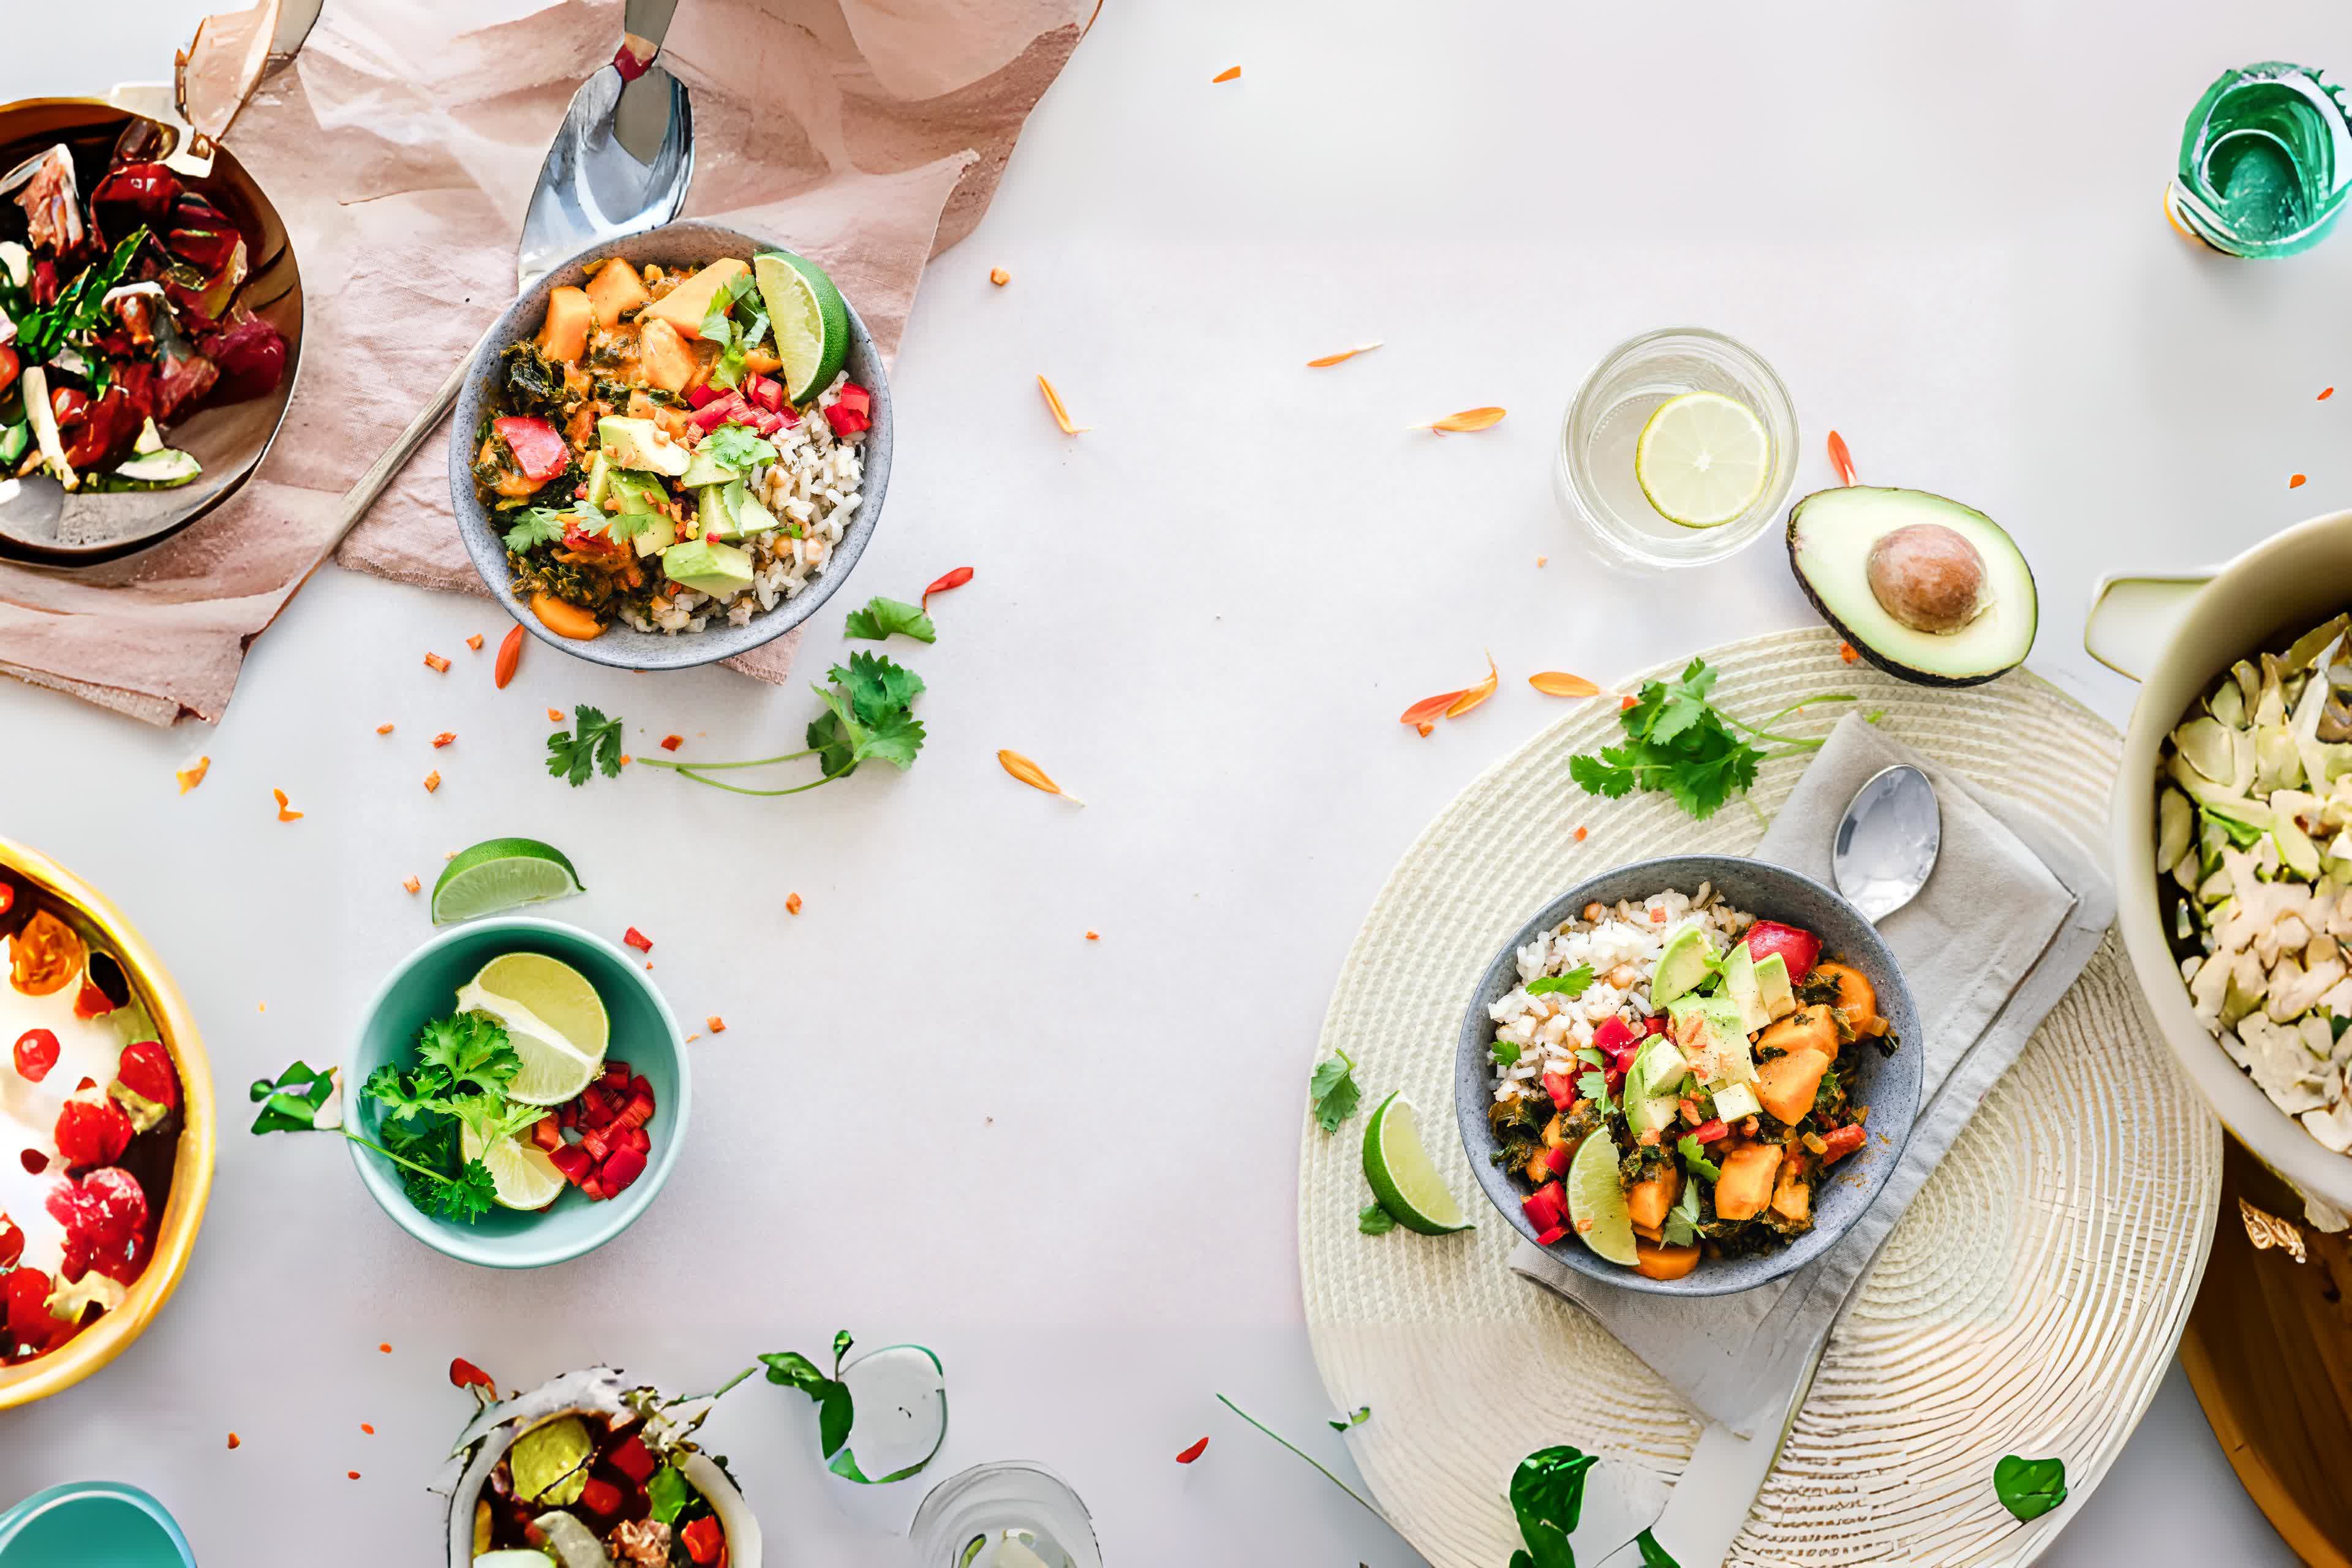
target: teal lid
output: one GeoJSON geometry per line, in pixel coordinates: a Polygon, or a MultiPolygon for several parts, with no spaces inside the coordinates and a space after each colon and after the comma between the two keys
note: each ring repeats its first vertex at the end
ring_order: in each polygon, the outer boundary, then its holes
{"type": "Polygon", "coordinates": [[[118,1483],[91,1481],[62,1484],[35,1494],[0,1514],[0,1568],[195,1568],[195,1558],[166,1508],[138,1488],[118,1483]]]}

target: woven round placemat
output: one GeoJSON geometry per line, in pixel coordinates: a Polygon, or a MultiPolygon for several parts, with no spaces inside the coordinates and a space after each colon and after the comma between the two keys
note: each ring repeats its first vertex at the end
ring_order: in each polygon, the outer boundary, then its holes
{"type": "MultiPolygon", "coordinates": [[[[1729,1561],[1751,1565],[2027,1563],[2051,1542],[2074,1507],[2020,1524],[1999,1503],[1990,1478],[2004,1453],[2063,1457],[2074,1500],[2095,1488],[2145,1409],[2181,1334],[2210,1239],[2221,1175],[2221,1131],[2163,1047],[2111,935],[1920,1192],[1863,1284],[1729,1561]]],[[[1746,852],[1761,835],[1759,816],[1736,803],[1696,823],[1659,795],[1592,798],[1571,783],[1567,761],[1616,737],[1616,702],[1585,703],[1474,782],[1423,832],[1380,892],[1339,975],[1317,1051],[1349,1054],[1368,1100],[1399,1089],[1422,1108],[1433,1157],[1482,1223],[1455,1237],[1361,1235],[1360,1120],[1327,1138],[1307,1120],[1302,1143],[1298,1226],[1305,1310],[1319,1369],[1336,1408],[1373,1407],[1349,1441],[1391,1522],[1438,1568],[1495,1568],[1518,1543],[1504,1492],[1517,1460],[1538,1447],[1567,1441],[1665,1481],[1681,1472],[1702,1426],[1671,1389],[1582,1312],[1507,1269],[1515,1232],[1482,1205],[1452,1123],[1453,1047],[1463,1010],[1484,966],[1526,915],[1576,881],[1611,865],[1675,851],[1746,852]]],[[[1987,789],[2033,806],[2099,856],[2120,738],[2093,712],[2023,672],[1964,691],[1923,689],[1840,660],[1836,636],[1816,627],[1706,649],[1726,709],[1752,721],[1819,690],[1855,691],[1894,736],[1987,789]]],[[[1765,765],[1749,797],[1769,818],[1802,773],[1802,757],[1765,765]]]]}

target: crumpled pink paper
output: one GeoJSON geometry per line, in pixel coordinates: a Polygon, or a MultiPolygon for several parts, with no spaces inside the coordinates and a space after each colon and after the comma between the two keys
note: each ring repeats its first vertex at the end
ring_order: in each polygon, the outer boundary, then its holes
{"type": "MultiPolygon", "coordinates": [[[[457,32],[446,0],[333,0],[294,61],[262,81],[226,139],[288,225],[305,281],[307,317],[298,389],[277,442],[255,477],[223,506],[164,544],[125,562],[65,575],[0,563],[0,669],[156,723],[222,714],[249,643],[274,619],[332,529],[342,496],[514,295],[514,239],[547,147],[579,82],[611,58],[623,33],[621,0],[479,0],[457,32]]],[[[692,93],[698,166],[688,212],[771,236],[825,266],[868,325],[887,361],[895,353],[925,261],[968,232],[983,212],[1026,115],[1069,57],[1095,6],[1085,0],[690,0],[680,5],[659,59],[692,93]]],[[[486,595],[456,533],[447,491],[446,427],[425,442],[333,557],[339,564],[424,586],[486,595]]],[[[729,662],[759,679],[786,678],[796,634],[729,662]]],[[[241,51],[251,29],[226,26],[215,34],[241,51]]]]}

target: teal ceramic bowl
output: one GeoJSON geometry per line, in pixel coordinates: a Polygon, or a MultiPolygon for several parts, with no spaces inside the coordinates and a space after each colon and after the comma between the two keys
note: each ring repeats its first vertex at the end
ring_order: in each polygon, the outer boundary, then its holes
{"type": "Polygon", "coordinates": [[[195,1557],[170,1513],[154,1498],[134,1487],[112,1482],[75,1482],[46,1489],[0,1513],[0,1568],[195,1568],[195,1557]]]}
{"type": "Polygon", "coordinates": [[[687,1058],[677,1020],[637,960],[603,938],[559,922],[520,915],[483,919],[441,933],[397,965],[368,1004],[342,1071],[347,1125],[380,1142],[380,1108],[358,1090],[379,1065],[413,1065],[416,1036],[425,1023],[453,1011],[457,993],[489,960],[513,952],[536,952],[562,960],[582,972],[597,990],[611,1022],[607,1059],[625,1062],[651,1084],[658,1107],[647,1129],[652,1144],[646,1170],[616,1198],[596,1201],[570,1187],[547,1209],[530,1212],[496,1209],[469,1225],[426,1215],[408,1203],[397,1166],[355,1142],[348,1144],[363,1183],[380,1205],[403,1229],[432,1248],[463,1261],[489,1268],[535,1268],[583,1256],[621,1233],[651,1204],[674,1166],[689,1124],[690,1097],[687,1058]]]}

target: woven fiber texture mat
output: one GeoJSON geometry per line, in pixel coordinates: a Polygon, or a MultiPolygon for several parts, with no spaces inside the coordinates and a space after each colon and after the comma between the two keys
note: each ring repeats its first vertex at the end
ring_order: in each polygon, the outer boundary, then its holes
{"type": "MultiPolygon", "coordinates": [[[[1832,1340],[1809,1398],[1730,1559],[1739,1564],[2025,1564],[2048,1546],[2074,1507],[2020,1524],[1997,1501],[1991,1473],[2003,1454],[2063,1457],[2074,1500],[2095,1487],[2145,1410],[2182,1331],[2212,1236],[2222,1133],[2159,1042],[2112,933],[1910,1206],[1832,1340]]],[[[1515,1231],[1482,1202],[1452,1122],[1452,1048],[1481,970],[1527,915],[1575,882],[1613,864],[1684,850],[1746,853],[1761,835],[1759,816],[1736,803],[1696,823],[1658,794],[1604,801],[1572,784],[1568,761],[1618,736],[1616,701],[1584,703],[1465,788],[1405,854],[1370,910],[1337,982],[1316,1057],[1346,1050],[1370,1105],[1394,1089],[1419,1105],[1433,1157],[1480,1223],[1462,1236],[1360,1235],[1361,1116],[1328,1139],[1308,1118],[1302,1139],[1298,1231],[1305,1311],[1321,1374],[1337,1408],[1373,1407],[1348,1441],[1384,1511],[1436,1568],[1496,1568],[1519,1542],[1504,1494],[1518,1459],[1546,1444],[1569,1442],[1663,1481],[1680,1474],[1702,1426],[1672,1390],[1580,1310],[1507,1270],[1515,1231]]],[[[2023,672],[1967,690],[1926,689],[1839,659],[1837,637],[1818,627],[1706,649],[1726,710],[1752,721],[1817,691],[1854,691],[1894,736],[1990,791],[2037,808],[2099,858],[2120,738],[2099,717],[2023,672]]],[[[1749,798],[1769,818],[1803,772],[1801,755],[1765,764],[1749,798]]],[[[1824,732],[1843,704],[1780,726],[1824,732]]]]}

